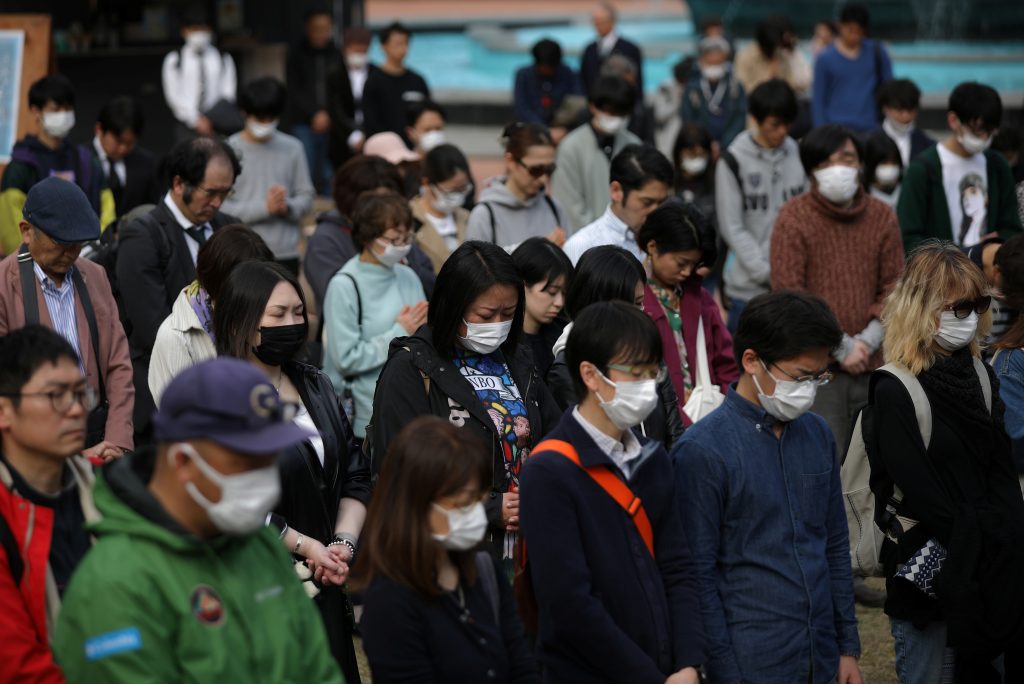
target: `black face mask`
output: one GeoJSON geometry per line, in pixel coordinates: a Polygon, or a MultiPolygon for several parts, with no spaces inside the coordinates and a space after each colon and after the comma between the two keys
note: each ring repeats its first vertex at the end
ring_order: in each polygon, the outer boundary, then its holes
{"type": "Polygon", "coordinates": [[[256,357],[262,362],[271,366],[278,366],[294,358],[306,340],[308,332],[308,323],[260,328],[261,342],[253,351],[256,357]]]}

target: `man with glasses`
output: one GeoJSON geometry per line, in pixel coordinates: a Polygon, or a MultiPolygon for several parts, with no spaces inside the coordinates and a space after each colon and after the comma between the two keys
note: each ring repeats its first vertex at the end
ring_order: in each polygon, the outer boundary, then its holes
{"type": "Polygon", "coordinates": [[[1004,157],[989,148],[1001,122],[1002,104],[998,91],[974,81],[958,84],[949,97],[947,122],[952,134],[915,158],[906,169],[897,209],[905,249],[908,253],[924,240],[931,238],[953,241],[966,250],[990,237],[1008,238],[1022,231],[1012,172],[1004,157]]]}
{"type": "Polygon", "coordinates": [[[232,194],[235,181],[242,169],[233,148],[217,138],[197,138],[179,143],[170,152],[166,165],[171,187],[161,201],[147,214],[127,224],[121,229],[117,259],[117,277],[126,318],[125,323],[129,338],[136,396],[134,419],[136,441],[142,443],[149,440],[150,419],[154,406],[148,386],[148,371],[151,352],[159,326],[168,315],[179,292],[196,278],[195,264],[200,246],[221,226],[240,222],[236,218],[220,212],[221,205],[232,194]]]}
{"type": "Polygon", "coordinates": [[[308,437],[309,432],[293,423],[297,406],[281,402],[276,389],[255,366],[240,360],[220,357],[186,370],[168,385],[154,420],[157,443],[120,460],[97,476],[95,499],[102,518],[88,527],[99,540],[73,577],[55,633],[53,646],[68,682],[287,681],[339,684],[343,681],[329,648],[321,620],[299,581],[278,531],[265,525],[281,494],[276,454],[308,437]]]}
{"type": "Polygon", "coordinates": [[[89,416],[84,455],[96,461],[107,461],[133,448],[133,409],[135,397],[128,344],[106,273],[102,267],[80,256],[83,245],[100,237],[99,222],[84,192],[75,184],[57,177],[49,177],[34,185],[27,195],[20,224],[22,243],[18,251],[0,262],[0,335],[30,324],[41,324],[54,330],[67,340],[79,361],[89,386],[97,392],[99,402],[89,416]]]}
{"type": "Polygon", "coordinates": [[[85,443],[87,414],[98,402],[97,392],[88,385],[73,347],[57,333],[36,324],[0,337],[0,452],[0,545],[3,549],[0,566],[0,657],[6,676],[50,684],[64,681],[50,651],[49,636],[60,606],[60,598],[71,575],[91,544],[84,527],[87,511],[93,510],[90,488],[93,479],[89,463],[79,455],[85,443]]]}
{"type": "Polygon", "coordinates": [[[817,296],[789,291],[778,291],[754,297],[742,312],[734,339],[735,357],[743,372],[722,406],[687,430],[673,450],[678,506],[696,568],[709,657],[707,668],[709,683],[770,682],[861,684],[857,661],[860,649],[855,613],[847,525],[833,435],[823,419],[809,412],[819,388],[829,382],[832,352],[843,340],[843,332],[827,304],[817,296]]]}

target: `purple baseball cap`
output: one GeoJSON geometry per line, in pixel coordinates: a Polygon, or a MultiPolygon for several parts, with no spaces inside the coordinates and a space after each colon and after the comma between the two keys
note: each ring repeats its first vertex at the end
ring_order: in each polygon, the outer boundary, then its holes
{"type": "Polygon", "coordinates": [[[156,438],[163,443],[193,439],[206,439],[244,455],[269,455],[277,453],[312,436],[310,432],[293,424],[294,405],[281,401],[277,391],[262,372],[249,363],[238,359],[223,357],[206,361],[183,371],[168,385],[161,398],[160,407],[154,414],[153,420],[156,438]]]}

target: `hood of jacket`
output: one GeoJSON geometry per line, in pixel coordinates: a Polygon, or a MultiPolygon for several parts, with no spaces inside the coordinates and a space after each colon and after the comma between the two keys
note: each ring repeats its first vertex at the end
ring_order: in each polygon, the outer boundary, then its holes
{"type": "Polygon", "coordinates": [[[97,478],[94,491],[95,504],[101,516],[100,520],[87,526],[97,537],[119,534],[152,541],[176,553],[203,554],[232,542],[232,538],[226,535],[209,540],[201,540],[185,529],[169,515],[147,487],[153,473],[157,453],[155,447],[148,447],[112,462],[103,468],[97,478]]]}
{"type": "Polygon", "coordinates": [[[332,209],[321,213],[316,216],[316,222],[318,227],[322,224],[334,225],[340,228],[350,229],[351,225],[348,219],[344,216],[336,209],[332,209]]]}
{"type": "MultiPolygon", "coordinates": [[[[773,169],[788,160],[793,160],[800,173],[791,173],[792,178],[780,178],[784,185],[799,185],[806,178],[799,156],[799,146],[793,139],[787,136],[784,141],[779,147],[772,149],[765,148],[756,143],[750,131],[745,131],[736,137],[728,149],[736,158],[746,177],[752,172],[760,171],[765,174],[764,179],[766,185],[771,179],[773,169]]],[[[747,193],[754,189],[748,188],[747,193]]]]}
{"type": "Polygon", "coordinates": [[[487,187],[482,191],[478,203],[489,202],[499,206],[515,209],[532,208],[542,201],[545,190],[542,190],[535,195],[525,200],[521,200],[511,193],[505,185],[506,177],[502,176],[493,178],[489,181],[487,187]]]}

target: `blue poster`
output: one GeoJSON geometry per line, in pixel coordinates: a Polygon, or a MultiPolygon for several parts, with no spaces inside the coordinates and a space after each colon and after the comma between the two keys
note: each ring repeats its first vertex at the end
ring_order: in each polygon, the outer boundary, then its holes
{"type": "Polygon", "coordinates": [[[19,30],[0,30],[0,163],[9,163],[10,154],[17,137],[24,38],[24,32],[19,30]]]}

